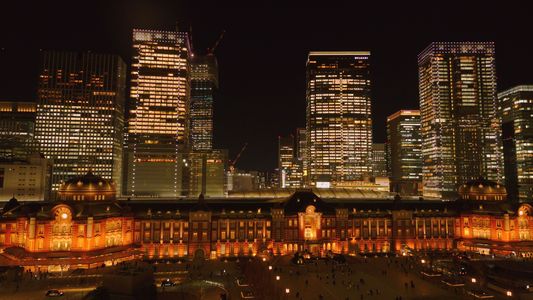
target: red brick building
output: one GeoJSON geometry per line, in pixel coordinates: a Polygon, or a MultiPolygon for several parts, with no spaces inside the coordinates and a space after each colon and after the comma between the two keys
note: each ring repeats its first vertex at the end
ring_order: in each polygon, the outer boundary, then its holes
{"type": "Polygon", "coordinates": [[[116,200],[114,184],[90,173],[82,177],[73,179],[60,186],[59,201],[27,202],[22,203],[13,198],[5,204],[0,215],[0,245],[3,255],[14,265],[22,265],[30,269],[64,270],[68,268],[87,268],[139,258],[156,259],[172,259],[199,256],[214,258],[229,256],[252,256],[264,253],[283,255],[305,250],[317,255],[324,255],[328,252],[351,254],[446,249],[531,257],[533,253],[533,207],[529,204],[515,204],[506,201],[505,188],[490,181],[480,180],[469,182],[459,189],[460,198],[456,201],[444,201],[356,198],[352,199],[320,198],[310,191],[297,191],[288,198],[212,199],[138,200],[116,200]]]}

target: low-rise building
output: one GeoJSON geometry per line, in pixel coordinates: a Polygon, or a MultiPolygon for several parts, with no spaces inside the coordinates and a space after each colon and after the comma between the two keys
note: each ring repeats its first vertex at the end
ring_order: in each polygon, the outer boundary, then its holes
{"type": "Polygon", "coordinates": [[[283,255],[306,251],[313,255],[322,256],[332,253],[355,255],[367,253],[389,253],[411,251],[454,250],[531,257],[533,253],[533,209],[530,204],[506,202],[505,188],[487,180],[476,180],[463,185],[459,191],[460,199],[453,201],[404,200],[397,196],[393,198],[366,197],[370,190],[344,199],[324,192],[321,198],[309,190],[297,190],[288,196],[255,198],[210,198],[208,202],[202,195],[196,199],[118,200],[94,196],[114,192],[114,184],[90,174],[61,185],[59,201],[21,202],[14,199],[5,204],[0,217],[0,239],[1,255],[10,258],[14,265],[21,265],[28,269],[61,270],[68,268],[86,268],[138,258],[154,259],[215,258],[236,256],[283,255]],[[79,199],[80,193],[87,195],[79,199]],[[71,196],[65,196],[67,189],[71,196]]]}

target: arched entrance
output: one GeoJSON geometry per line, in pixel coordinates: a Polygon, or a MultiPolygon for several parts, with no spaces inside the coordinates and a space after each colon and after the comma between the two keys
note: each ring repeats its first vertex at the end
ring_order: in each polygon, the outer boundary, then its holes
{"type": "Polygon", "coordinates": [[[205,258],[205,251],[203,249],[199,248],[195,250],[193,258],[195,260],[204,260],[205,258]]]}

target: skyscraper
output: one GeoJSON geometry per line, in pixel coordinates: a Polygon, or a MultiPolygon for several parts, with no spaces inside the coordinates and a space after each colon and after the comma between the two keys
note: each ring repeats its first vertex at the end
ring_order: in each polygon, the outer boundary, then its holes
{"type": "Polygon", "coordinates": [[[391,191],[405,195],[416,195],[421,190],[422,178],[422,159],[421,155],[422,147],[422,142],[420,130],[420,110],[401,110],[387,117],[387,162],[389,174],[391,178],[391,191]]]}
{"type": "Polygon", "coordinates": [[[213,142],[213,104],[215,91],[218,87],[218,68],[216,58],[212,53],[205,55],[196,55],[192,58],[191,65],[191,90],[190,113],[190,140],[192,151],[203,150],[211,150],[213,142]]]}
{"type": "Polygon", "coordinates": [[[386,159],[385,144],[383,143],[373,143],[372,146],[372,176],[375,177],[387,177],[386,159]]]}
{"type": "Polygon", "coordinates": [[[26,160],[31,153],[38,152],[38,146],[34,138],[36,110],[36,102],[20,102],[0,101],[0,158],[7,159],[22,160],[26,160]]]}
{"type": "Polygon", "coordinates": [[[280,179],[279,184],[281,188],[289,187],[288,178],[289,180],[290,170],[292,165],[294,161],[295,156],[294,152],[294,137],[292,135],[285,137],[278,137],[278,165],[279,177],[280,179]]]}
{"type": "Polygon", "coordinates": [[[418,55],[422,142],[424,195],[440,197],[454,196],[458,185],[481,176],[498,182],[502,177],[500,147],[500,126],[496,113],[496,91],[495,48],[493,42],[436,42],[431,44],[418,55]]]}
{"type": "Polygon", "coordinates": [[[182,170],[185,158],[184,153],[188,138],[189,88],[190,73],[189,56],[190,50],[187,32],[146,30],[136,29],[133,32],[133,52],[131,74],[131,96],[130,111],[128,123],[128,157],[126,163],[128,176],[127,181],[126,194],[137,196],[163,196],[174,197],[182,194],[182,170]]]}
{"type": "Polygon", "coordinates": [[[502,120],[503,151],[504,155],[505,183],[508,193],[508,198],[513,201],[528,202],[533,201],[533,85],[520,85],[502,92],[498,94],[499,104],[499,114],[502,120]]]}
{"type": "Polygon", "coordinates": [[[349,186],[363,177],[371,174],[372,132],[370,85],[370,52],[338,52],[310,52],[307,61],[307,113],[308,179],[311,186],[349,186]]]}
{"type": "Polygon", "coordinates": [[[35,136],[41,151],[48,158],[53,158],[52,190],[56,191],[61,181],[83,174],[90,170],[94,173],[113,181],[120,187],[122,171],[122,159],[126,66],[122,59],[116,55],[85,53],[46,51],[42,53],[42,63],[38,87],[38,102],[36,115],[35,136]]]}
{"type": "Polygon", "coordinates": [[[200,193],[208,197],[221,197],[225,195],[225,188],[226,180],[225,173],[227,162],[227,150],[212,150],[210,151],[200,151],[190,152],[187,156],[187,165],[186,165],[188,180],[188,184],[187,188],[189,197],[198,197],[200,193]]]}
{"type": "Polygon", "coordinates": [[[296,132],[297,142],[297,158],[300,162],[302,165],[302,186],[305,186],[307,182],[307,174],[308,170],[307,166],[308,162],[307,151],[308,146],[307,145],[307,132],[305,128],[297,128],[297,134],[296,132]]]}

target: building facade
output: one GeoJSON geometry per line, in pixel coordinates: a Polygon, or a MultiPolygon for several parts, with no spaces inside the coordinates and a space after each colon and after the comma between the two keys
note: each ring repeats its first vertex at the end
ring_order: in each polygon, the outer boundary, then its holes
{"type": "Polygon", "coordinates": [[[391,178],[391,191],[404,195],[416,195],[422,193],[422,142],[420,128],[420,111],[416,110],[401,110],[387,117],[387,161],[388,171],[391,178]]]}
{"type": "Polygon", "coordinates": [[[213,54],[206,55],[196,55],[191,58],[191,82],[190,119],[190,145],[193,151],[204,150],[211,150],[213,147],[213,102],[215,97],[215,93],[218,88],[218,66],[216,58],[213,54]]]}
{"type": "Polygon", "coordinates": [[[33,153],[23,160],[11,159],[0,159],[0,198],[4,201],[13,197],[25,201],[36,201],[49,200],[51,187],[52,162],[38,153],[33,153]]]}
{"type": "Polygon", "coordinates": [[[502,92],[498,94],[499,106],[499,115],[502,120],[502,129],[505,181],[510,198],[522,202],[533,202],[533,85],[521,85],[502,92]]]}
{"type": "Polygon", "coordinates": [[[188,136],[188,124],[190,88],[190,49],[188,36],[187,32],[144,30],[136,28],[133,32],[133,52],[131,74],[131,80],[130,107],[128,125],[127,159],[125,163],[127,176],[125,194],[132,196],[153,196],[175,197],[182,194],[183,184],[183,178],[182,174],[188,136]]]}
{"type": "Polygon", "coordinates": [[[307,61],[307,123],[306,127],[307,133],[308,160],[307,169],[308,181],[311,186],[346,186],[371,174],[372,132],[370,84],[370,52],[310,52],[307,61]]]}
{"type": "Polygon", "coordinates": [[[280,178],[282,179],[280,182],[280,187],[285,187],[284,179],[288,171],[294,160],[295,154],[295,144],[294,137],[291,135],[286,137],[278,137],[278,169],[280,173],[280,178]]]}
{"type": "Polygon", "coordinates": [[[206,197],[222,197],[226,195],[226,175],[228,156],[227,150],[213,150],[209,151],[196,151],[188,153],[185,171],[188,177],[188,196],[196,197],[201,194],[206,197]]]}
{"type": "Polygon", "coordinates": [[[278,137],[278,162],[279,182],[279,188],[288,188],[303,187],[303,164],[301,160],[297,157],[297,151],[294,136],[291,135],[286,137],[278,137]]]}
{"type": "Polygon", "coordinates": [[[38,145],[34,137],[35,128],[36,102],[20,102],[0,101],[0,158],[5,159],[25,160],[31,154],[38,151],[38,145]]]}
{"type": "Polygon", "coordinates": [[[42,55],[42,62],[38,87],[38,102],[36,115],[35,136],[41,151],[46,157],[53,160],[52,191],[55,195],[61,182],[77,175],[83,174],[90,169],[108,180],[122,181],[122,171],[126,65],[119,56],[105,54],[44,51],[42,55]]]}
{"type": "Polygon", "coordinates": [[[459,184],[481,176],[500,182],[503,175],[501,153],[501,133],[499,121],[496,115],[496,87],[495,48],[493,42],[434,42],[421,52],[418,57],[422,143],[424,196],[453,197],[459,184]]]}
{"type": "Polygon", "coordinates": [[[308,159],[307,155],[308,149],[307,151],[308,146],[307,145],[307,130],[304,128],[297,128],[296,134],[297,142],[296,146],[297,150],[297,158],[300,162],[302,165],[302,186],[306,186],[308,181],[307,177],[308,167],[308,159]]]}
{"type": "Polygon", "coordinates": [[[387,171],[386,152],[386,148],[384,143],[373,143],[372,146],[372,176],[375,177],[387,177],[388,175],[387,171]]]}
{"type": "Polygon", "coordinates": [[[472,181],[459,187],[459,199],[455,201],[373,200],[358,198],[338,200],[331,198],[321,198],[309,191],[300,190],[287,197],[278,198],[234,199],[187,199],[180,201],[158,200],[115,200],[111,196],[116,186],[100,177],[88,174],[65,182],[59,190],[60,200],[41,202],[18,202],[15,198],[5,203],[0,216],[0,245],[2,252],[12,263],[30,269],[57,271],[73,268],[88,268],[137,258],[156,259],[173,259],[199,257],[212,258],[264,255],[283,255],[306,251],[317,256],[324,256],[330,252],[357,255],[368,253],[401,253],[423,250],[451,250],[470,251],[485,254],[509,255],[514,252],[518,257],[532,257],[533,209],[529,204],[507,203],[505,188],[494,182],[483,180],[472,181]]]}

